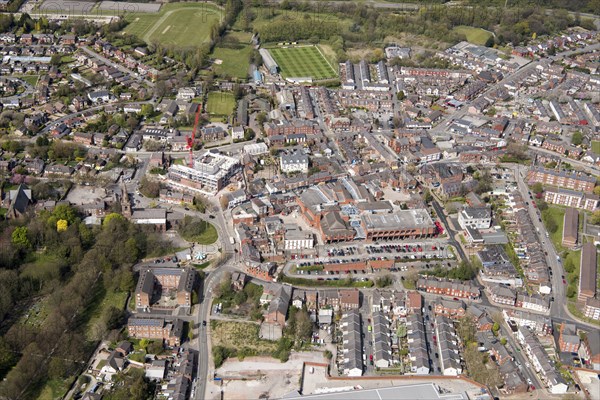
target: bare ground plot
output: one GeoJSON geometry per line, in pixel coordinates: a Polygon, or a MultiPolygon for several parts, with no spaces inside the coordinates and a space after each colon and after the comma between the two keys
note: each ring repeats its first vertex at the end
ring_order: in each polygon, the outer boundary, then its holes
{"type": "Polygon", "coordinates": [[[261,357],[248,357],[244,361],[230,360],[225,362],[218,372],[219,376],[239,377],[241,380],[223,380],[223,386],[217,385],[212,381],[208,381],[206,399],[220,399],[220,389],[224,390],[224,399],[257,399],[263,394],[268,394],[270,399],[281,398],[288,393],[299,388],[299,383],[303,362],[324,362],[323,355],[319,352],[311,352],[309,353],[292,353],[289,361],[282,363],[276,359],[261,357]]]}

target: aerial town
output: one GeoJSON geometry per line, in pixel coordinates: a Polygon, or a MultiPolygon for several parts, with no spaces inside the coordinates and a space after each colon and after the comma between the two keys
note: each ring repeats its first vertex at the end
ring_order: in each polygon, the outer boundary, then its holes
{"type": "MultiPolygon", "coordinates": [[[[487,30],[488,20],[468,24],[454,14],[488,5],[438,4],[427,9],[417,3],[312,4],[283,1],[265,5],[236,0],[198,3],[87,1],[0,0],[0,175],[0,400],[225,399],[478,399],[600,399],[600,32],[598,1],[579,8],[541,9],[552,27],[543,24],[532,7],[509,26],[504,21],[487,30]],[[436,18],[444,19],[441,37],[427,30],[436,18]],[[390,27],[403,20],[405,32],[390,27]]],[[[505,17],[514,10],[502,2],[488,6],[505,17]]]]}

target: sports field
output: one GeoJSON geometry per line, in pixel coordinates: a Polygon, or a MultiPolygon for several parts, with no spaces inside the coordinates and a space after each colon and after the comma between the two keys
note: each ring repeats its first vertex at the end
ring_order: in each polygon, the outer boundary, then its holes
{"type": "Polygon", "coordinates": [[[304,46],[302,47],[291,47],[285,48],[281,47],[268,49],[270,53],[279,66],[281,73],[283,77],[311,77],[316,80],[332,78],[338,77],[334,69],[323,56],[317,46],[304,46]]]}
{"type": "Polygon", "coordinates": [[[232,93],[216,92],[209,92],[206,109],[210,115],[215,116],[227,116],[231,115],[235,107],[236,102],[234,97],[232,93]]]}
{"type": "Polygon", "coordinates": [[[194,47],[208,41],[212,26],[218,23],[222,17],[222,11],[216,6],[206,3],[171,3],[163,6],[159,13],[128,13],[125,17],[129,24],[125,27],[124,32],[134,35],[148,43],[156,41],[162,44],[173,45],[180,47],[194,47]]]}
{"type": "Polygon", "coordinates": [[[483,29],[474,27],[464,26],[457,26],[452,30],[458,33],[465,35],[468,42],[478,45],[484,45],[487,43],[488,39],[492,37],[491,33],[483,29]]]}

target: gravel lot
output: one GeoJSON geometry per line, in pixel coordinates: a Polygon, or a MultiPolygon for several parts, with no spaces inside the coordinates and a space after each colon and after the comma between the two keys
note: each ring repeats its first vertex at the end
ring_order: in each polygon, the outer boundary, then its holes
{"type": "Polygon", "coordinates": [[[250,357],[241,362],[236,359],[226,361],[218,371],[218,376],[227,376],[241,380],[224,380],[221,387],[220,382],[209,381],[207,387],[207,400],[213,400],[220,399],[220,392],[222,388],[225,399],[257,399],[263,394],[268,394],[269,398],[281,398],[288,393],[299,389],[299,382],[303,363],[308,361],[317,362],[325,362],[322,353],[318,352],[309,353],[293,353],[288,362],[282,363],[276,359],[265,357],[250,357]]]}

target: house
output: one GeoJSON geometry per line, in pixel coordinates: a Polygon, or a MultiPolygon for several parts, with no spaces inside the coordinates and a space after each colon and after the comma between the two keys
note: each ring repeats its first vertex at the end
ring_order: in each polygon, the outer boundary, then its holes
{"type": "Polygon", "coordinates": [[[265,315],[264,322],[266,324],[278,325],[282,328],[285,326],[285,322],[287,315],[288,308],[290,303],[292,288],[287,285],[283,285],[277,292],[274,296],[273,300],[270,302],[269,306],[265,315]]]}
{"type": "Polygon", "coordinates": [[[305,154],[303,154],[299,151],[295,151],[291,153],[285,153],[281,155],[280,160],[280,165],[281,171],[285,173],[300,172],[308,173],[309,165],[309,157],[305,154]]]}
{"type": "Polygon", "coordinates": [[[235,126],[237,127],[233,127],[231,131],[232,139],[235,140],[243,140],[244,138],[244,128],[241,126],[235,126]]]}
{"type": "Polygon", "coordinates": [[[355,288],[353,289],[339,289],[339,304],[342,310],[356,309],[360,309],[360,291],[355,288]]]}
{"type": "Polygon", "coordinates": [[[110,93],[106,90],[99,90],[97,91],[93,91],[88,93],[87,97],[92,103],[107,102],[110,100],[110,93]]]}
{"type": "Polygon", "coordinates": [[[577,333],[577,327],[573,324],[562,323],[559,328],[559,332],[558,343],[560,351],[565,352],[574,353],[578,352],[580,344],[580,338],[577,333]]]}
{"type": "Polygon", "coordinates": [[[231,278],[234,291],[238,292],[242,290],[243,290],[247,280],[247,277],[244,273],[240,272],[233,272],[231,278]]]}
{"type": "Polygon", "coordinates": [[[161,381],[165,378],[167,369],[167,360],[162,359],[160,360],[153,360],[151,364],[146,368],[145,373],[145,377],[150,380],[161,381]]]}
{"type": "Polygon", "coordinates": [[[490,227],[492,219],[492,215],[491,208],[485,207],[466,207],[458,214],[458,221],[461,227],[465,229],[468,227],[479,229],[486,229],[490,227]]]}
{"type": "Polygon", "coordinates": [[[131,353],[133,349],[133,345],[128,341],[123,341],[119,343],[115,349],[118,352],[124,357],[125,357],[131,353]]]}
{"type": "Polygon", "coordinates": [[[362,340],[361,317],[359,311],[356,309],[352,309],[343,314],[340,323],[340,328],[342,332],[342,342],[343,364],[341,365],[344,375],[351,377],[357,377],[362,376],[364,368],[362,347],[362,340]]]}

